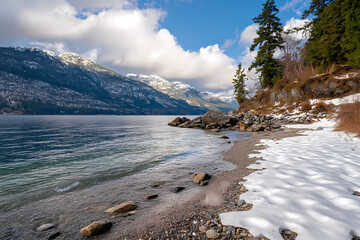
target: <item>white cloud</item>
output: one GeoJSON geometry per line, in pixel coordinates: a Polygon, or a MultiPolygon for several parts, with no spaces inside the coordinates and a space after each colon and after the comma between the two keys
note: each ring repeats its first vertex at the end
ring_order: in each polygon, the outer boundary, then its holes
{"type": "Polygon", "coordinates": [[[221,49],[226,49],[232,46],[236,41],[237,40],[230,39],[226,39],[222,46],[221,45],[221,49]]]}
{"type": "Polygon", "coordinates": [[[242,32],[240,36],[239,44],[244,45],[252,44],[253,40],[257,37],[257,33],[256,33],[259,28],[259,25],[257,24],[254,24],[247,26],[242,32]]]}
{"type": "Polygon", "coordinates": [[[133,7],[124,7],[132,4],[128,1],[116,1],[119,5],[112,5],[115,1],[55,0],[36,0],[32,1],[24,0],[3,0],[0,12],[0,31],[6,33],[0,35],[0,43],[15,42],[24,39],[28,39],[36,45],[59,52],[64,50],[78,53],[97,61],[97,63],[102,64],[119,71],[124,74],[130,72],[160,75],[169,79],[181,79],[205,88],[225,89],[232,86],[232,77],[235,71],[236,67],[233,59],[224,54],[217,44],[200,48],[199,51],[187,51],[180,46],[175,37],[166,29],[160,28],[159,24],[166,15],[163,11],[156,9],[140,9],[133,7]],[[98,12],[90,12],[78,11],[86,7],[99,8],[98,12]],[[80,13],[85,17],[84,19],[77,17],[80,13]]]}
{"type": "Polygon", "coordinates": [[[295,7],[300,3],[304,1],[302,0],[290,0],[292,1],[287,1],[282,7],[281,6],[279,10],[282,11],[283,11],[294,8],[295,7]]]}
{"type": "MultiPolygon", "coordinates": [[[[306,26],[304,25],[310,21],[307,19],[295,19],[294,17],[287,21],[284,27],[284,31],[286,31],[295,28],[300,28],[306,26]]],[[[306,39],[306,37],[303,31],[298,31],[300,32],[293,33],[290,35],[294,38],[298,40],[306,39]]]]}
{"type": "Polygon", "coordinates": [[[69,50],[66,45],[60,42],[48,43],[50,42],[42,42],[32,41],[29,43],[33,46],[37,47],[51,51],[56,52],[54,53],[60,54],[58,53],[68,52],[69,50]]]}

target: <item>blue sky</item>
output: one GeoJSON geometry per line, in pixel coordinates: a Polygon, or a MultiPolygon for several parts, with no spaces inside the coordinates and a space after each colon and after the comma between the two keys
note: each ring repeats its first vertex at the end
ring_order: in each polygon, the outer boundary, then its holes
{"type": "MultiPolygon", "coordinates": [[[[261,12],[262,4],[266,1],[256,0],[252,1],[238,0],[121,0],[1,0],[0,5],[0,31],[7,34],[0,34],[0,46],[19,45],[30,47],[38,47],[58,53],[71,51],[123,74],[132,73],[156,74],[172,81],[179,80],[190,84],[201,89],[228,95],[232,93],[232,80],[237,64],[241,62],[248,66],[255,55],[247,50],[255,34],[256,27],[251,20],[261,12]]],[[[301,14],[311,0],[277,0],[276,4],[280,10],[279,16],[283,24],[302,25],[301,14]]],[[[254,84],[249,81],[248,85],[254,84]]]]}

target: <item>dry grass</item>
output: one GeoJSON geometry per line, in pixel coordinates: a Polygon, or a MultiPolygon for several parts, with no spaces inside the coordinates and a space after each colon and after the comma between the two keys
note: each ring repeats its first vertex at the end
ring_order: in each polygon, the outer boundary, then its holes
{"type": "Polygon", "coordinates": [[[305,100],[305,101],[301,103],[300,110],[303,112],[308,112],[312,109],[312,105],[311,105],[309,100],[305,100]]]}
{"type": "Polygon", "coordinates": [[[357,102],[344,104],[339,106],[337,117],[337,121],[338,121],[336,128],[338,130],[343,131],[347,133],[354,133],[358,136],[360,136],[360,101],[358,100],[357,102]]]}
{"type": "Polygon", "coordinates": [[[322,101],[321,101],[317,103],[316,103],[313,108],[313,112],[314,114],[323,113],[330,113],[334,112],[334,105],[332,104],[327,104],[322,101]]]}

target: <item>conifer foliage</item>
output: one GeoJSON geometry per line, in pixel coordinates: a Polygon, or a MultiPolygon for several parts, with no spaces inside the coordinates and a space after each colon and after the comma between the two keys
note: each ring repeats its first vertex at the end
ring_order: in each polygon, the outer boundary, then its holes
{"type": "Polygon", "coordinates": [[[243,102],[245,101],[247,92],[245,88],[245,82],[246,78],[245,69],[243,69],[241,64],[239,64],[235,74],[234,76],[233,83],[235,88],[234,92],[235,98],[239,105],[243,102]]]}
{"type": "Polygon", "coordinates": [[[272,87],[278,79],[281,78],[281,70],[279,66],[278,62],[274,57],[275,49],[282,48],[283,40],[281,34],[283,30],[282,25],[279,18],[276,16],[279,11],[276,6],[274,0],[267,0],[263,6],[262,13],[253,19],[255,23],[259,24],[259,29],[257,32],[257,36],[254,41],[250,48],[250,51],[255,51],[256,47],[258,51],[255,59],[250,68],[251,69],[255,68],[257,73],[260,73],[260,79],[262,88],[272,87]]]}
{"type": "Polygon", "coordinates": [[[308,61],[318,66],[327,67],[334,64],[347,64],[353,66],[360,66],[360,1],[356,0],[313,0],[308,10],[305,11],[303,17],[306,17],[312,15],[313,19],[310,25],[310,37],[307,43],[308,48],[307,57],[306,55],[308,61]]]}

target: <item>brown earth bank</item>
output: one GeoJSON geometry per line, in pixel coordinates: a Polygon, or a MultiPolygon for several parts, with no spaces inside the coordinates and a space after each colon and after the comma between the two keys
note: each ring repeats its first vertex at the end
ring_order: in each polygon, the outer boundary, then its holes
{"type": "Polygon", "coordinates": [[[205,239],[209,238],[230,239],[268,239],[264,237],[260,238],[255,238],[245,229],[222,225],[219,218],[219,214],[223,212],[236,211],[246,211],[252,209],[252,203],[239,203],[239,195],[247,191],[243,185],[238,183],[246,180],[242,178],[255,171],[247,168],[251,164],[255,162],[259,158],[249,158],[249,154],[265,148],[259,144],[261,139],[279,139],[298,135],[299,130],[288,129],[283,130],[254,134],[251,138],[239,141],[234,143],[230,150],[226,152],[223,159],[237,165],[236,170],[224,172],[216,176],[211,179],[208,186],[203,187],[201,191],[191,200],[177,204],[169,210],[144,216],[132,216],[125,218],[120,222],[112,227],[107,233],[90,238],[93,239],[205,239]]]}

